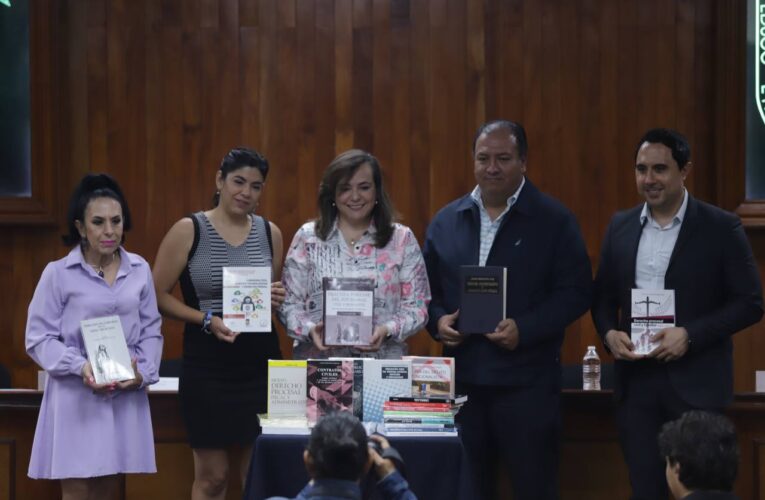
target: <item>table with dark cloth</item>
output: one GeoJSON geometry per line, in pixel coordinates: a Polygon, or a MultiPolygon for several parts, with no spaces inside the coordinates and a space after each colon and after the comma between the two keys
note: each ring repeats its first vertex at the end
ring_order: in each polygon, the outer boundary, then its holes
{"type": "MultiPolygon", "coordinates": [[[[417,496],[419,500],[471,499],[475,497],[465,453],[459,437],[393,437],[388,440],[400,453],[405,463],[407,479],[411,489],[417,496]]],[[[257,439],[253,452],[244,495],[244,500],[259,500],[273,496],[295,497],[309,480],[302,457],[309,436],[277,435],[261,435],[257,439]]]]}

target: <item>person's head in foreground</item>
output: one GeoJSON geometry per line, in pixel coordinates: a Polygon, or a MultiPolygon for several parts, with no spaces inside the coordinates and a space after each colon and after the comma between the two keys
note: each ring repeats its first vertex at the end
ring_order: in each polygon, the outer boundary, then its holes
{"type": "Polygon", "coordinates": [[[707,412],[694,410],[685,413],[679,419],[666,423],[659,434],[659,449],[666,462],[666,476],[671,492],[677,500],[683,499],[695,492],[731,492],[737,473],[739,457],[739,450],[734,426],[725,416],[707,412]]]}

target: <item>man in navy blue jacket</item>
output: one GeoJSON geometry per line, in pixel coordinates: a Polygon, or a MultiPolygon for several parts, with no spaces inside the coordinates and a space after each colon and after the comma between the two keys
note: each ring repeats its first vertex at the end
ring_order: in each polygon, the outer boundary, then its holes
{"type": "Polygon", "coordinates": [[[686,138],[674,130],[660,128],[647,131],[638,141],[635,153],[635,177],[637,190],[646,202],[613,216],[604,238],[595,284],[592,317],[605,346],[615,357],[615,394],[617,401],[617,420],[623,452],[629,469],[633,500],[650,500],[668,497],[665,475],[656,437],[663,424],[692,409],[702,409],[719,412],[733,400],[733,334],[759,321],[763,313],[762,289],[758,269],[739,217],[694,198],[683,185],[691,169],[690,148],[686,138]],[[673,289],[675,298],[675,326],[659,331],[653,340],[659,345],[647,355],[637,355],[631,336],[631,289],[673,289]]]}
{"type": "Polygon", "coordinates": [[[478,486],[486,499],[496,498],[497,463],[503,461],[511,477],[514,500],[558,498],[557,477],[560,423],[559,406],[560,380],[560,349],[566,327],[587,311],[590,301],[592,275],[590,263],[576,219],[560,202],[541,192],[525,177],[527,150],[526,133],[520,124],[502,120],[486,123],[478,129],[474,143],[474,169],[477,185],[472,192],[450,203],[438,212],[428,227],[424,252],[432,292],[428,329],[432,336],[444,344],[446,354],[456,357],[457,391],[468,394],[468,401],[458,415],[463,439],[478,486]],[[502,266],[507,268],[506,318],[499,323],[494,331],[476,335],[463,335],[458,330],[460,290],[460,269],[461,265],[502,266]]]}

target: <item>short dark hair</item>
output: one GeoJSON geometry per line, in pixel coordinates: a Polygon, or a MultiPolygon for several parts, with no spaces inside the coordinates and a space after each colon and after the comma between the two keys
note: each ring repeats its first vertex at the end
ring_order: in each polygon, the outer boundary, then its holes
{"type": "Polygon", "coordinates": [[[341,182],[350,179],[359,167],[365,164],[370,165],[375,186],[376,194],[376,203],[372,212],[372,216],[376,229],[375,247],[382,248],[387,245],[393,234],[393,223],[396,216],[392,203],[384,189],[380,164],[376,158],[368,152],[358,149],[351,149],[340,154],[329,164],[324,173],[319,187],[318,204],[319,215],[315,223],[316,234],[324,241],[328,238],[337,217],[337,208],[335,204],[335,199],[337,187],[341,182]]]}
{"type": "Polygon", "coordinates": [[[690,161],[691,153],[689,142],[682,134],[675,130],[666,128],[655,128],[647,131],[641,138],[636,147],[634,156],[636,160],[638,153],[644,143],[654,143],[662,144],[670,149],[673,158],[681,169],[690,161]]]}
{"type": "MultiPolygon", "coordinates": [[[[258,168],[265,182],[269,169],[269,164],[267,159],[259,152],[249,148],[243,147],[238,147],[230,150],[224,157],[219,168],[222,178],[225,179],[229,173],[244,167],[249,167],[258,168]]],[[[213,198],[213,205],[217,206],[219,202],[219,193],[216,193],[213,198]]]]}
{"type": "Polygon", "coordinates": [[[739,451],[734,425],[725,417],[718,414],[697,410],[693,410],[683,414],[679,419],[665,423],[658,437],[660,453],[672,465],[680,463],[679,480],[688,490],[712,490],[731,491],[737,474],[739,455],[739,451]]]}
{"type": "Polygon", "coordinates": [[[316,478],[341,479],[355,481],[360,479],[368,459],[367,435],[363,426],[356,417],[349,413],[340,411],[330,414],[321,418],[313,429],[307,446],[307,450],[313,461],[313,472],[316,478]]]}
{"type": "Polygon", "coordinates": [[[474,138],[472,150],[474,155],[477,142],[482,135],[487,134],[499,129],[505,129],[509,131],[511,135],[515,138],[519,157],[524,161],[527,159],[528,145],[526,133],[524,128],[520,123],[508,120],[502,120],[501,119],[487,122],[478,127],[477,131],[474,138]]]}
{"type": "Polygon", "coordinates": [[[123,234],[130,230],[132,226],[130,211],[126,200],[118,183],[109,175],[102,173],[89,173],[82,178],[71,194],[67,212],[67,221],[68,233],[61,236],[63,241],[68,246],[73,246],[81,242],[82,238],[75,224],[76,219],[85,224],[85,213],[88,203],[94,199],[104,197],[111,198],[117,201],[121,206],[123,222],[123,234]]]}

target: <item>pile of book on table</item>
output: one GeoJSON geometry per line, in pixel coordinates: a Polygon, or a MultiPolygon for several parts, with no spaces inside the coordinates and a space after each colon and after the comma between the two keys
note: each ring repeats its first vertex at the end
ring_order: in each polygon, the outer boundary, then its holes
{"type": "Polygon", "coordinates": [[[396,396],[391,396],[383,406],[384,429],[387,436],[458,436],[455,424],[455,416],[463,403],[467,400],[466,396],[453,397],[427,394],[417,396],[409,394],[404,394],[396,396]]]}
{"type": "Polygon", "coordinates": [[[268,370],[268,414],[259,416],[263,434],[309,434],[311,426],[322,416],[337,411],[349,411],[367,424],[379,424],[375,427],[391,435],[452,436],[457,434],[454,424],[454,416],[466,397],[454,397],[454,358],[407,356],[400,359],[341,358],[306,360],[270,360],[268,370]]]}

